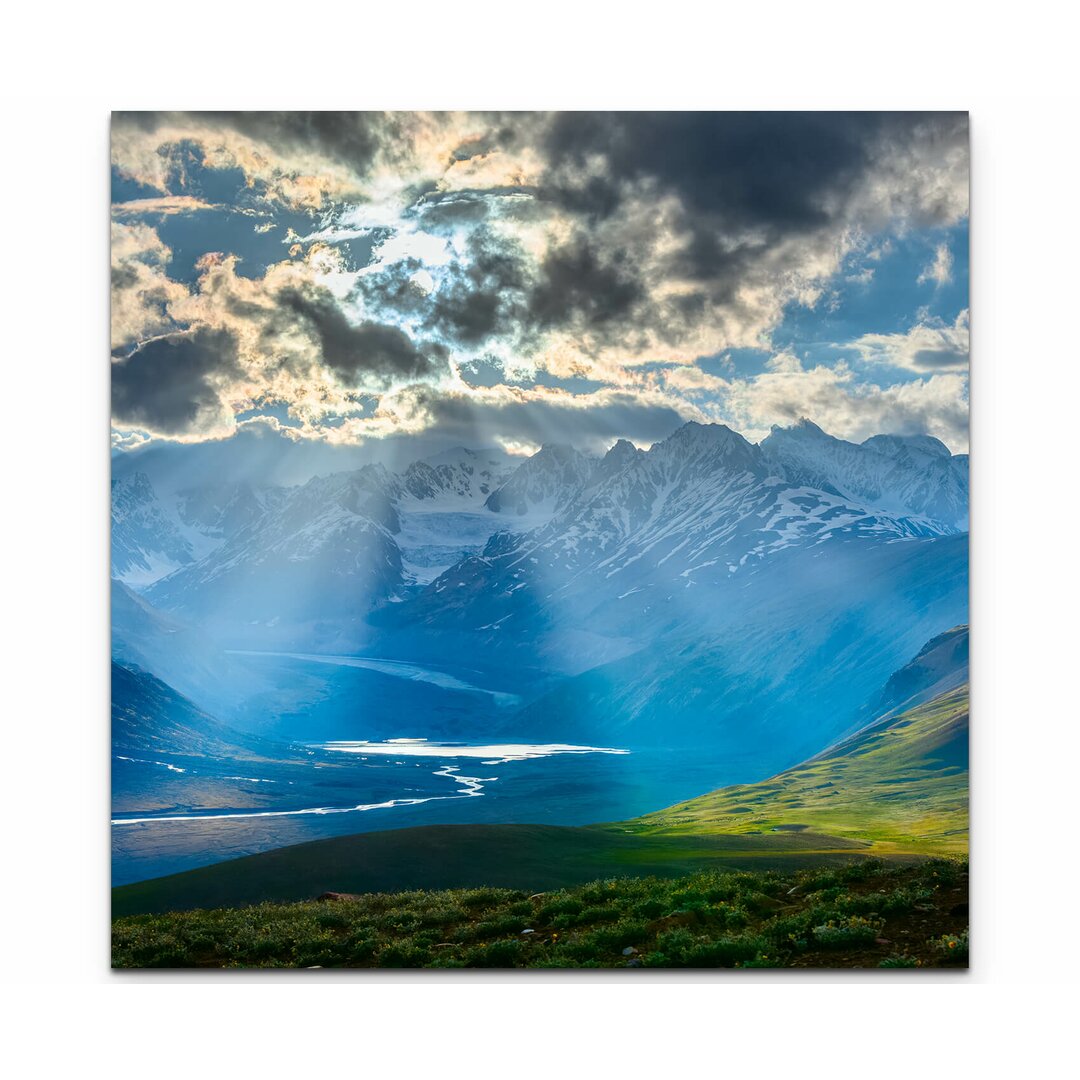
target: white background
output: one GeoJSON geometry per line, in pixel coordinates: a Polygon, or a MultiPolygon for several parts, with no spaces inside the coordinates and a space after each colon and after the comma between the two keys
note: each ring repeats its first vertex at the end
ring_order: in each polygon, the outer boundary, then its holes
{"type": "Polygon", "coordinates": [[[654,1076],[741,1071],[750,1076],[940,1076],[993,1069],[1051,1077],[1074,1065],[1065,997],[1076,982],[1077,688],[1077,325],[1077,18],[1056,4],[889,3],[617,4],[558,3],[230,4],[18,5],[5,16],[2,229],[3,556],[3,919],[0,923],[0,977],[7,986],[3,1059],[13,1077],[69,1076],[75,1070],[138,1078],[346,1072],[404,1080],[422,1076],[654,1076]],[[112,975],[108,970],[107,447],[108,115],[111,108],[630,108],[971,109],[973,146],[973,937],[971,973],[796,973],[419,975],[112,975]]]}

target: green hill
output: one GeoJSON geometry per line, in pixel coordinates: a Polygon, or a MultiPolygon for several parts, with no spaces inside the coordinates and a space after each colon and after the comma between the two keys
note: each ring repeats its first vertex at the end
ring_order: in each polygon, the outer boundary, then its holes
{"type": "Polygon", "coordinates": [[[113,889],[113,917],[129,914],[309,899],[325,892],[365,893],[416,889],[488,886],[532,891],[584,883],[603,875],[676,876],[707,867],[776,869],[844,862],[867,847],[857,841],[810,834],[777,834],[766,837],[712,835],[671,837],[630,835],[623,827],[569,827],[515,824],[431,826],[352,835],[290,846],[113,889]]]}
{"type": "Polygon", "coordinates": [[[771,832],[809,832],[870,842],[874,852],[966,853],[968,840],[968,687],[964,685],[897,716],[880,720],[799,766],[759,783],[725,788],[635,820],[623,827],[651,837],[692,835],[763,836],[771,832]]]}

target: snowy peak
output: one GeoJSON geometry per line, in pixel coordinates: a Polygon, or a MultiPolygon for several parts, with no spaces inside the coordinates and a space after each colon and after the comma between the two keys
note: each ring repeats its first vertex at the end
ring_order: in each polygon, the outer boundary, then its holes
{"type": "Polygon", "coordinates": [[[648,460],[660,464],[670,475],[707,472],[716,470],[762,472],[763,460],[760,449],[723,424],[701,424],[691,421],[679,428],[667,439],[652,446],[646,456],[648,460]]]}
{"type": "Polygon", "coordinates": [[[487,498],[484,505],[491,511],[522,516],[532,513],[552,512],[567,503],[589,479],[595,463],[572,447],[558,444],[545,444],[536,454],[522,462],[507,481],[487,498]]]}
{"type": "Polygon", "coordinates": [[[604,462],[613,466],[622,467],[638,457],[642,453],[631,443],[624,439],[619,439],[608,451],[603,458],[604,462]]]}
{"type": "Polygon", "coordinates": [[[423,503],[456,503],[458,509],[479,508],[490,495],[509,478],[515,467],[513,459],[504,452],[495,450],[479,451],[458,447],[410,464],[402,478],[403,491],[408,498],[423,503]]]}
{"type": "Polygon", "coordinates": [[[782,437],[803,438],[812,438],[828,439],[832,438],[821,428],[808,418],[802,417],[793,424],[786,428],[779,425],[772,425],[771,433],[782,437]]]}
{"type": "Polygon", "coordinates": [[[954,456],[939,440],[927,435],[909,436],[877,435],[858,445],[830,436],[805,419],[789,429],[776,427],[760,446],[769,468],[785,480],[861,501],[866,506],[892,513],[924,516],[960,529],[967,529],[968,491],[967,458],[963,455],[954,456]]]}
{"type": "MultiPolygon", "coordinates": [[[[926,482],[925,470],[901,470],[886,456],[833,438],[811,423],[774,433],[769,453],[723,425],[689,423],[643,453],[626,444],[614,447],[556,513],[532,530],[494,536],[479,558],[464,561],[442,574],[393,614],[404,625],[420,619],[425,625],[473,629],[494,645],[570,618],[588,635],[602,620],[618,639],[636,634],[643,613],[669,624],[677,612],[691,607],[705,618],[720,612],[753,582],[772,579],[765,567],[779,566],[777,582],[785,581],[797,563],[815,568],[809,579],[827,581],[831,561],[863,558],[889,544],[934,542],[956,531],[955,525],[908,510],[894,511],[846,492],[872,489],[894,502],[903,501],[888,481],[911,503],[932,502],[931,494],[918,491],[916,479],[926,482]]],[[[526,492],[580,458],[562,448],[547,447],[519,468],[499,496],[526,492]]]]}
{"type": "Polygon", "coordinates": [[[148,477],[140,471],[113,479],[111,491],[112,511],[112,575],[136,586],[150,581],[194,560],[195,555],[192,543],[183,535],[178,523],[160,502],[148,477]]]}
{"type": "Polygon", "coordinates": [[[875,435],[860,444],[865,448],[873,450],[886,456],[901,459],[946,459],[952,456],[950,451],[940,440],[928,435],[899,436],[893,435],[875,435]]]}
{"type": "Polygon", "coordinates": [[[644,452],[636,448],[633,444],[626,440],[620,439],[610,448],[602,459],[595,465],[590,478],[590,485],[595,486],[631,467],[645,456],[644,452]]]}
{"type": "Polygon", "coordinates": [[[860,445],[836,439],[806,420],[774,431],[759,447],[724,425],[687,423],[645,452],[620,439],[598,460],[565,445],[546,444],[528,460],[462,446],[415,462],[399,474],[378,465],[322,477],[285,490],[224,484],[179,492],[163,505],[145,474],[129,473],[114,485],[114,572],[162,607],[235,640],[280,634],[282,641],[333,632],[338,624],[359,635],[373,607],[391,602],[402,617],[421,611],[437,622],[452,608],[484,628],[551,595],[586,607],[608,603],[620,611],[644,592],[667,598],[727,589],[779,556],[829,557],[834,549],[940,537],[967,528],[967,461],[928,436],[877,436],[860,445]]]}
{"type": "Polygon", "coordinates": [[[181,521],[189,527],[200,530],[208,537],[224,539],[249,526],[270,507],[279,504],[283,490],[276,488],[255,489],[247,482],[210,485],[178,491],[178,513],[181,521]]]}

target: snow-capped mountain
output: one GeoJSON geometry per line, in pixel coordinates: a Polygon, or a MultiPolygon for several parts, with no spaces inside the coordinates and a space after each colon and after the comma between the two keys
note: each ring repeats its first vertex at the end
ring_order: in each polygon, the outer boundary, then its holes
{"type": "MultiPolygon", "coordinates": [[[[352,636],[372,606],[401,597],[410,587],[425,584],[467,556],[479,554],[494,532],[507,528],[506,516],[486,503],[524,470],[525,478],[517,484],[530,513],[512,523],[519,528],[535,526],[551,515],[543,496],[563,474],[548,467],[553,453],[541,452],[539,465],[529,466],[498,450],[472,450],[461,446],[413,463],[400,474],[377,464],[312,480],[292,489],[261,492],[238,486],[228,494],[218,488],[183,492],[175,512],[180,519],[218,541],[201,559],[189,558],[173,572],[147,583],[147,597],[156,605],[189,619],[205,621],[227,640],[238,643],[247,635],[284,641],[337,640],[314,627],[352,624],[352,636]]],[[[588,459],[560,448],[554,456],[580,465],[563,476],[565,498],[575,492],[588,459]]]]}
{"type": "Polygon", "coordinates": [[[217,484],[184,489],[178,493],[177,512],[182,524],[196,530],[209,540],[223,540],[251,524],[267,511],[279,505],[284,494],[282,488],[266,487],[257,489],[247,482],[217,484]]]}
{"type": "Polygon", "coordinates": [[[593,461],[570,446],[546,444],[537,453],[523,462],[502,486],[488,497],[485,504],[488,509],[498,513],[514,514],[521,518],[549,516],[563,506],[589,481],[594,465],[593,461]]]}
{"type": "Polygon", "coordinates": [[[132,585],[148,584],[160,577],[196,560],[196,547],[191,529],[185,528],[175,512],[160,501],[148,477],[141,471],[113,479],[111,493],[112,529],[112,575],[132,585]]]}
{"type": "Polygon", "coordinates": [[[145,591],[152,604],[213,629],[224,640],[237,645],[248,639],[310,645],[315,640],[331,645],[345,626],[348,640],[355,641],[357,629],[373,606],[400,597],[403,589],[432,578],[467,555],[479,551],[499,526],[500,516],[484,508],[484,499],[515,470],[512,458],[499,452],[459,448],[413,464],[399,475],[376,463],[357,470],[314,478],[298,487],[245,497],[238,491],[224,504],[215,488],[197,499],[187,492],[180,513],[200,512],[200,522],[210,528],[229,515],[239,525],[204,557],[153,583],[145,591]]]}
{"type": "Polygon", "coordinates": [[[938,440],[927,435],[911,436],[877,435],[857,445],[828,435],[809,420],[804,419],[788,429],[776,427],[760,445],[771,468],[788,480],[835,492],[860,501],[865,505],[895,513],[920,515],[941,521],[960,529],[967,529],[968,503],[968,455],[954,455],[938,440]]]}
{"type": "Polygon", "coordinates": [[[710,591],[760,570],[765,561],[786,551],[861,541],[877,543],[943,536],[959,531],[954,526],[919,516],[890,513],[839,493],[777,477],[765,452],[725,426],[689,423],[643,454],[620,442],[590,473],[597,478],[580,485],[548,523],[523,534],[494,536],[481,556],[458,563],[394,615],[395,620],[419,619],[507,635],[516,619],[541,627],[553,619],[562,627],[569,609],[584,626],[593,614],[623,600],[625,612],[637,612],[645,599],[697,587],[710,591]]]}
{"type": "Polygon", "coordinates": [[[181,490],[172,499],[160,497],[145,472],[137,471],[115,477],[112,483],[112,576],[135,588],[145,587],[180,568],[194,563],[208,555],[227,538],[261,517],[280,500],[281,489],[272,488],[256,489],[245,483],[223,483],[181,490]]]}
{"type": "MultiPolygon", "coordinates": [[[[966,518],[965,464],[931,438],[876,437],[861,446],[833,439],[808,422],[773,434],[759,447],[725,426],[689,423],[645,452],[620,439],[599,461],[554,444],[519,463],[501,452],[455,449],[392,473],[380,464],[315,479],[293,488],[262,491],[239,487],[187,492],[177,505],[175,536],[183,540],[196,529],[205,550],[145,589],[151,603],[209,628],[233,644],[255,639],[304,645],[384,642],[387,650],[405,633],[409,647],[441,649],[444,644],[418,641],[425,634],[475,633],[479,648],[496,651],[546,641],[560,654],[540,658],[558,670],[578,670],[623,654],[637,641],[654,638],[663,608],[677,595],[681,606],[708,622],[765,571],[779,575],[797,553],[824,569],[838,547],[931,540],[957,533],[966,518]]],[[[168,514],[148,511],[125,519],[149,524],[135,539],[168,537],[168,514]]]]}
{"type": "Polygon", "coordinates": [[[188,487],[160,497],[144,472],[118,475],[113,484],[113,576],[136,588],[145,589],[181,568],[192,566],[215,552],[217,548],[263,518],[281,516],[294,523],[306,514],[320,515],[319,499],[334,502],[381,525],[398,537],[407,561],[420,570],[405,580],[428,580],[467,554],[478,552],[500,524],[496,516],[484,507],[485,500],[512,476],[520,461],[499,450],[474,450],[458,447],[413,463],[402,474],[394,474],[380,464],[312,480],[309,485],[289,488],[227,482],[188,487]]]}
{"type": "Polygon", "coordinates": [[[521,462],[500,450],[474,450],[458,447],[413,463],[402,475],[398,502],[400,528],[394,537],[401,551],[407,581],[426,583],[466,556],[479,553],[491,535],[499,526],[497,516],[485,507],[486,500],[512,476],[521,462]]]}
{"type": "Polygon", "coordinates": [[[401,553],[392,536],[400,527],[394,502],[386,490],[394,488],[394,478],[381,466],[369,466],[356,472],[309,480],[220,545],[205,558],[154,583],[145,593],[152,604],[205,626],[233,645],[270,636],[285,643],[304,643],[317,634],[318,623],[359,619],[375,604],[388,598],[402,583],[401,553]]]}
{"type": "Polygon", "coordinates": [[[778,768],[816,751],[844,731],[869,695],[927,639],[967,618],[966,537],[952,524],[907,512],[890,511],[842,493],[837,484],[813,487],[802,473],[785,479],[765,451],[722,425],[688,424],[644,453],[619,443],[590,472],[589,478],[547,523],[526,533],[495,534],[480,556],[463,559],[418,594],[373,615],[386,655],[426,656],[431,661],[465,653],[501,670],[548,671],[555,687],[516,718],[522,737],[609,739],[648,745],[706,744],[758,769],[778,768]]]}
{"type": "Polygon", "coordinates": [[[520,463],[502,450],[472,450],[461,446],[412,463],[400,478],[403,497],[429,508],[440,503],[449,503],[455,511],[470,508],[479,509],[490,496],[508,480],[520,463]]]}

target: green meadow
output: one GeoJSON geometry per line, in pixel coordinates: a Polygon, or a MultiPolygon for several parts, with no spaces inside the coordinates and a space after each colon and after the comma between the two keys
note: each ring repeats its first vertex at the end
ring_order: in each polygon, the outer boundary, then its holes
{"type": "Polygon", "coordinates": [[[539,893],[489,888],[325,896],[322,900],[124,917],[114,922],[114,967],[480,968],[642,968],[909,967],[964,966],[967,962],[967,865],[963,860],[934,859],[907,865],[870,858],[840,867],[799,871],[725,872],[713,869],[669,879],[624,877],[539,893]]]}

